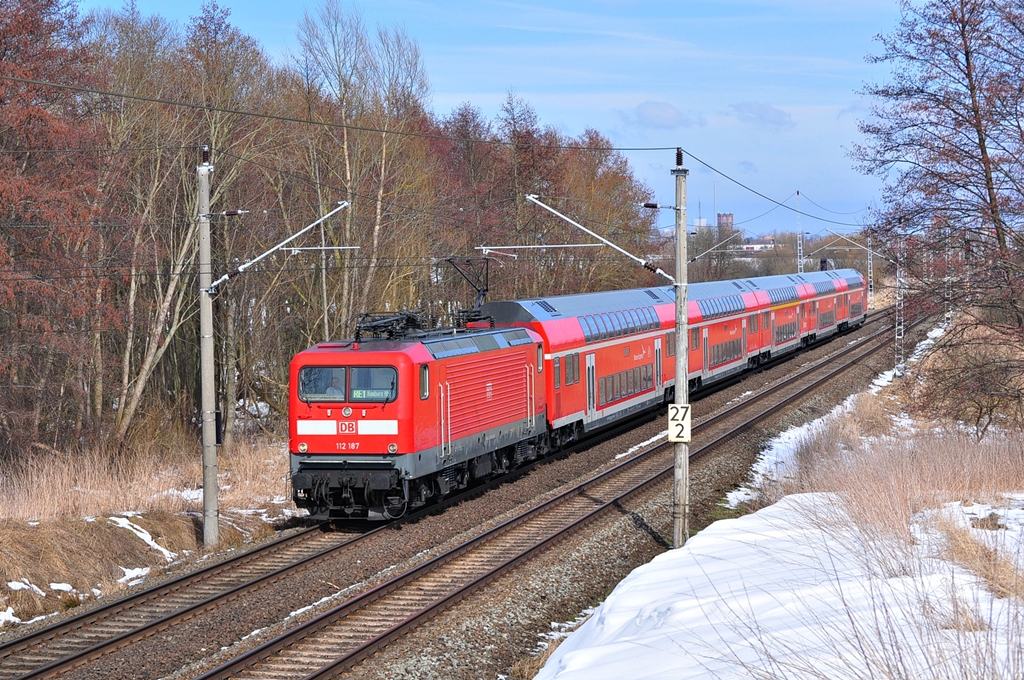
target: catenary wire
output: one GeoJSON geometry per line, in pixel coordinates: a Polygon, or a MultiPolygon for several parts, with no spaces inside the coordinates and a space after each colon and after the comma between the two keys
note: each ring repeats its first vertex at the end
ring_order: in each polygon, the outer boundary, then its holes
{"type": "MultiPolygon", "coordinates": [[[[367,132],[452,141],[538,148],[596,151],[660,151],[673,150],[680,147],[589,147],[578,145],[524,144],[500,140],[478,140],[452,137],[444,135],[411,131],[393,130],[307,119],[211,106],[115,92],[75,85],[64,84],[0,74],[0,79],[27,84],[64,89],[98,95],[122,98],[207,111],[304,124],[367,132]]],[[[749,192],[795,213],[820,221],[841,226],[864,227],[860,224],[832,220],[801,211],[786,205],[756,190],[708,163],[690,152],[683,149],[686,154],[715,173],[749,192]]]]}

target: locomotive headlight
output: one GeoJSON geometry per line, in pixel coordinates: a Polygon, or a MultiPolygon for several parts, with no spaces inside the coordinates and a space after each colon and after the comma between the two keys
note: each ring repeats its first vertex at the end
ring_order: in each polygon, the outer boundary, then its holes
{"type": "Polygon", "coordinates": [[[392,443],[388,445],[388,453],[393,454],[397,453],[398,449],[398,445],[394,443],[392,443]]]}
{"type": "Polygon", "coordinates": [[[351,416],[352,412],[352,408],[347,406],[343,408],[342,413],[344,417],[348,417],[351,416]]]}
{"type": "Polygon", "coordinates": [[[298,448],[299,453],[306,453],[308,449],[308,445],[304,442],[299,444],[297,448],[298,448]]]}

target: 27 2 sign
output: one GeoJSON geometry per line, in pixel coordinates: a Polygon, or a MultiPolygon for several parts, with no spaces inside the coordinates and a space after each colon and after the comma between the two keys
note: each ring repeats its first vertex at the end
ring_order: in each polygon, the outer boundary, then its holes
{"type": "Polygon", "coordinates": [[[668,409],[668,439],[671,442],[688,443],[691,441],[691,409],[690,404],[669,404],[668,409]]]}

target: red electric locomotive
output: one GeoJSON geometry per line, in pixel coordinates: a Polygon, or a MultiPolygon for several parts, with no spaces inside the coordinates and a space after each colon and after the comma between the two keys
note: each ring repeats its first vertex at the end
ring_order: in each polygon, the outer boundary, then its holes
{"type": "Polygon", "coordinates": [[[360,517],[381,520],[397,518],[413,507],[537,455],[536,444],[547,430],[541,339],[527,329],[426,332],[416,328],[415,317],[402,315],[374,322],[391,337],[321,343],[296,355],[290,366],[290,434],[294,498],[298,506],[308,508],[313,518],[360,517]]]}
{"type": "MultiPolygon", "coordinates": [[[[460,329],[424,330],[414,315],[398,315],[362,324],[355,341],[321,343],[295,356],[290,375],[290,450],[294,501],[318,520],[344,518],[393,519],[435,498],[548,453],[591,432],[674,400],[675,302],[672,286],[483,304],[478,315],[488,321],[460,329]]],[[[722,379],[854,325],[866,319],[865,279],[853,269],[693,284],[688,287],[689,343],[688,374],[691,389],[722,379]]]]}

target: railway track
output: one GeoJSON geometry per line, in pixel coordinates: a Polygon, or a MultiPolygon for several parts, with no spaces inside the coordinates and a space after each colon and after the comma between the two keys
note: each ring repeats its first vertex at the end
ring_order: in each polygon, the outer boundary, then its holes
{"type": "MultiPolygon", "coordinates": [[[[277,582],[300,569],[374,537],[395,526],[389,525],[354,538],[350,535],[325,533],[313,528],[279,540],[239,556],[83,614],[30,635],[0,645],[0,680],[55,677],[116,650],[157,634],[219,606],[277,582]]],[[[492,579],[515,566],[497,556],[518,555],[520,561],[540,550],[536,532],[543,533],[553,526],[569,526],[602,503],[602,498],[614,496],[627,481],[608,488],[604,480],[611,471],[587,483],[588,496],[577,490],[575,500],[562,499],[556,512],[551,502],[501,526],[502,542],[492,543],[497,538],[475,538],[474,549],[464,546],[419,567],[422,581],[407,574],[397,578],[417,583],[429,600],[440,601],[451,595],[443,595],[445,585],[459,582],[476,583],[470,590],[480,588],[488,573],[492,579]],[[446,569],[460,575],[456,578],[434,573],[440,562],[454,564],[446,569]]],[[[634,467],[640,476],[650,476],[657,456],[649,451],[614,469],[621,480],[629,480],[634,467]]],[[[393,587],[386,584],[358,597],[382,600],[379,606],[392,607],[396,599],[389,594],[393,587]]],[[[351,639],[380,637],[390,632],[362,627],[351,639]]],[[[449,503],[459,502],[507,480],[503,479],[451,499],[449,503]]],[[[371,614],[369,618],[393,621],[409,608],[390,615],[371,614]]],[[[367,617],[360,614],[362,605],[351,611],[353,623],[367,617]]],[[[826,361],[833,361],[854,351],[857,346],[851,346],[826,361]]],[[[426,610],[421,599],[408,601],[415,611],[426,610]]],[[[695,432],[718,420],[712,419],[698,424],[695,432]]],[[[868,321],[877,323],[884,315],[878,312],[868,321]]],[[[789,380],[772,389],[780,391],[789,380]]],[[[704,448],[693,451],[697,456],[704,448]]],[[[416,619],[411,613],[405,619],[416,619]]]]}
{"type": "MultiPolygon", "coordinates": [[[[213,565],[76,616],[68,620],[0,645],[0,680],[25,680],[58,677],[84,664],[181,624],[204,613],[279,582],[316,563],[346,551],[358,550],[373,539],[388,540],[384,534],[408,523],[478,496],[493,488],[525,474],[549,459],[541,459],[479,486],[467,490],[387,525],[378,525],[363,534],[324,533],[321,527],[312,527],[213,565]]],[[[620,426],[568,449],[562,455],[569,455],[575,450],[618,435],[635,426],[635,422],[620,426]]]]}
{"type": "MultiPolygon", "coordinates": [[[[536,507],[367,592],[360,595],[202,676],[201,680],[302,677],[308,680],[332,677],[356,665],[417,626],[461,601],[537,554],[562,541],[608,513],[617,513],[622,503],[656,485],[670,482],[673,470],[671,445],[659,444],[536,507]]],[[[886,328],[862,343],[849,347],[746,401],[701,421],[693,430],[712,440],[692,450],[691,458],[703,455],[725,441],[794,402],[872,354],[887,347],[887,343],[870,343],[889,334],[886,328]]]]}

